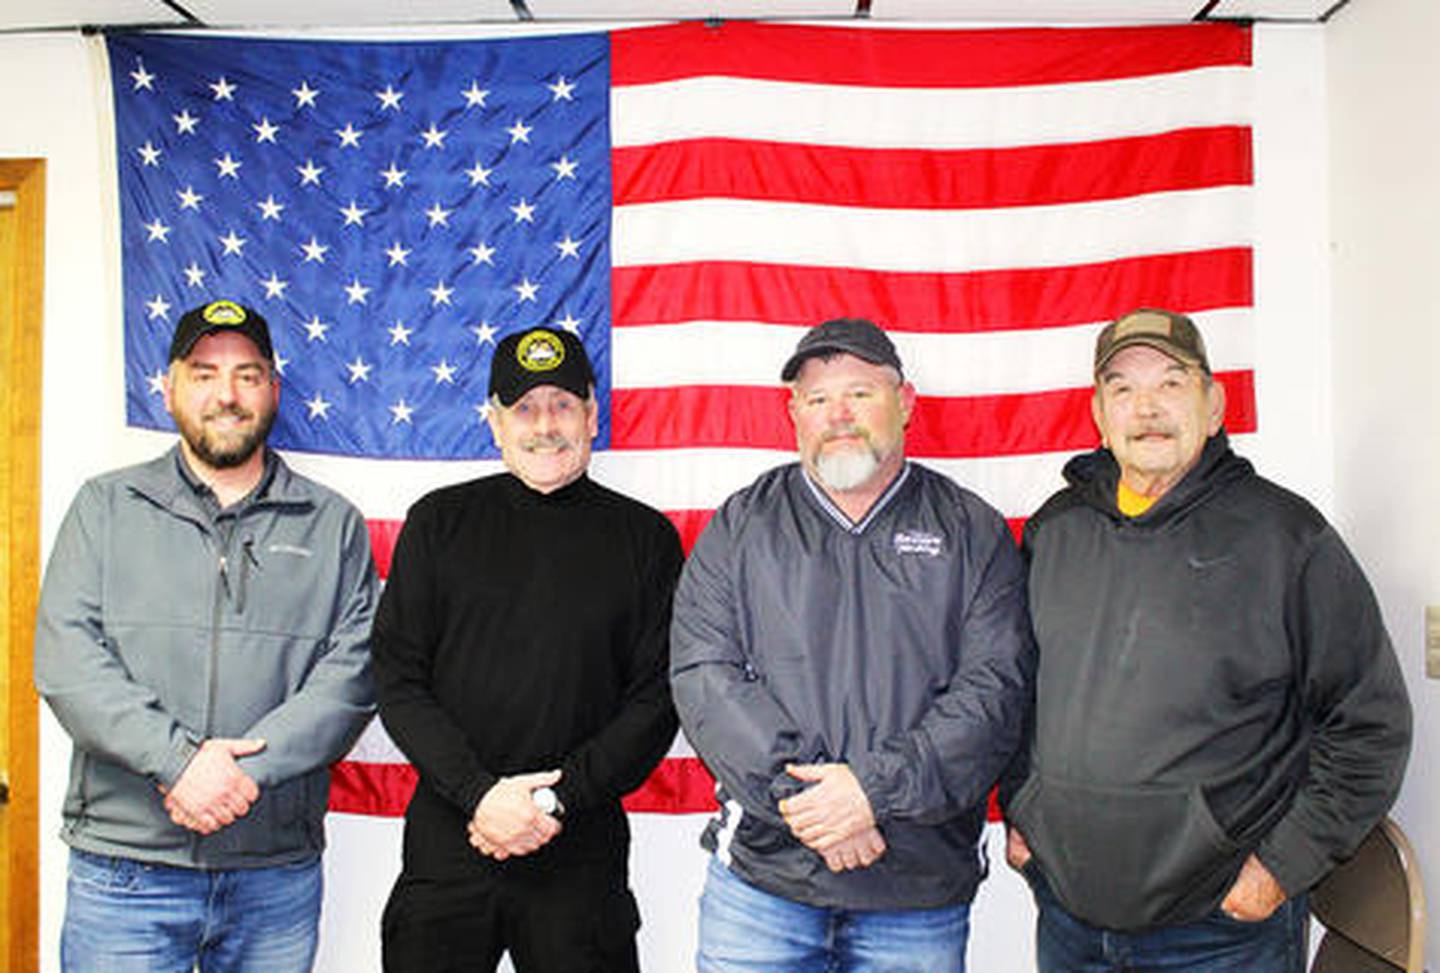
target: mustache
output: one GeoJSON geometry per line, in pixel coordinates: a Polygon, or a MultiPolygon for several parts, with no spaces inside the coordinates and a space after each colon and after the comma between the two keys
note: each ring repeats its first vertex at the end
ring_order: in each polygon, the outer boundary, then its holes
{"type": "Polygon", "coordinates": [[[520,446],[526,450],[533,450],[543,448],[549,448],[559,450],[569,450],[574,448],[573,443],[563,435],[557,434],[545,434],[530,437],[521,441],[520,446]]]}
{"type": "Polygon", "coordinates": [[[1176,434],[1175,428],[1167,425],[1152,425],[1143,427],[1127,434],[1127,438],[1132,440],[1151,435],[1160,435],[1173,438],[1176,434]]]}
{"type": "Polygon", "coordinates": [[[867,430],[855,425],[851,425],[843,427],[835,428],[826,431],[822,436],[821,440],[822,444],[839,439],[857,437],[869,442],[870,436],[867,430]]]}
{"type": "Polygon", "coordinates": [[[222,406],[203,414],[202,419],[207,421],[224,416],[230,416],[243,420],[254,419],[254,412],[237,405],[222,406]]]}

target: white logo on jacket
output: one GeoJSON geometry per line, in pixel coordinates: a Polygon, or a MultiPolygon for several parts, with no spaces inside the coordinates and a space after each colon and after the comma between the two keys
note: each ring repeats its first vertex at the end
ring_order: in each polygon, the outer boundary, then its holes
{"type": "Polygon", "coordinates": [[[939,557],[943,552],[943,539],[941,535],[919,530],[898,530],[893,536],[893,544],[896,554],[901,555],[915,554],[930,557],[939,557]]]}

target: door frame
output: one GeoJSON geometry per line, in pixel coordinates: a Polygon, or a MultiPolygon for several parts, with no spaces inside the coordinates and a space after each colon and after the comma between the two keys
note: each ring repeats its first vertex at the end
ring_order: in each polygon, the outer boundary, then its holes
{"type": "Polygon", "coordinates": [[[40,574],[40,427],[44,281],[45,165],[44,159],[0,159],[0,189],[16,194],[15,264],[0,271],[11,274],[11,286],[0,293],[0,353],[7,364],[7,381],[0,384],[0,540],[0,585],[4,585],[8,615],[3,621],[9,675],[4,709],[10,748],[8,776],[9,801],[4,810],[10,848],[4,901],[0,901],[0,921],[5,927],[0,967],[18,973],[37,973],[39,966],[39,775],[38,700],[33,687],[33,635],[40,574]]]}

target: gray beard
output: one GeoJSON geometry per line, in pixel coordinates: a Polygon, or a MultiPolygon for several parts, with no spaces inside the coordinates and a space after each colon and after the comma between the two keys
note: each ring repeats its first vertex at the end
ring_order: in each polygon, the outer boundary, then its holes
{"type": "Polygon", "coordinates": [[[880,464],[874,453],[869,448],[858,450],[844,450],[819,456],[814,463],[816,476],[826,488],[839,492],[847,492],[863,485],[875,474],[880,464]]]}

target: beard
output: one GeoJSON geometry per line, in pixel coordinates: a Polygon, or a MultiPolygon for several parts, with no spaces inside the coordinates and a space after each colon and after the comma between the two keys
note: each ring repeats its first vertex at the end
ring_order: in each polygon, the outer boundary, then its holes
{"type": "Polygon", "coordinates": [[[853,490],[863,485],[873,476],[880,465],[880,460],[873,447],[867,443],[863,448],[847,449],[818,455],[814,462],[815,474],[822,484],[832,490],[843,492],[853,490]]]}
{"type": "Polygon", "coordinates": [[[277,409],[269,408],[260,413],[258,422],[248,431],[237,431],[224,434],[218,433],[207,425],[209,420],[225,415],[232,415],[241,419],[251,419],[255,414],[239,408],[218,409],[203,416],[198,424],[176,416],[176,422],[182,437],[196,458],[213,469],[228,469],[240,466],[247,462],[266,441],[276,419],[277,409]]]}

